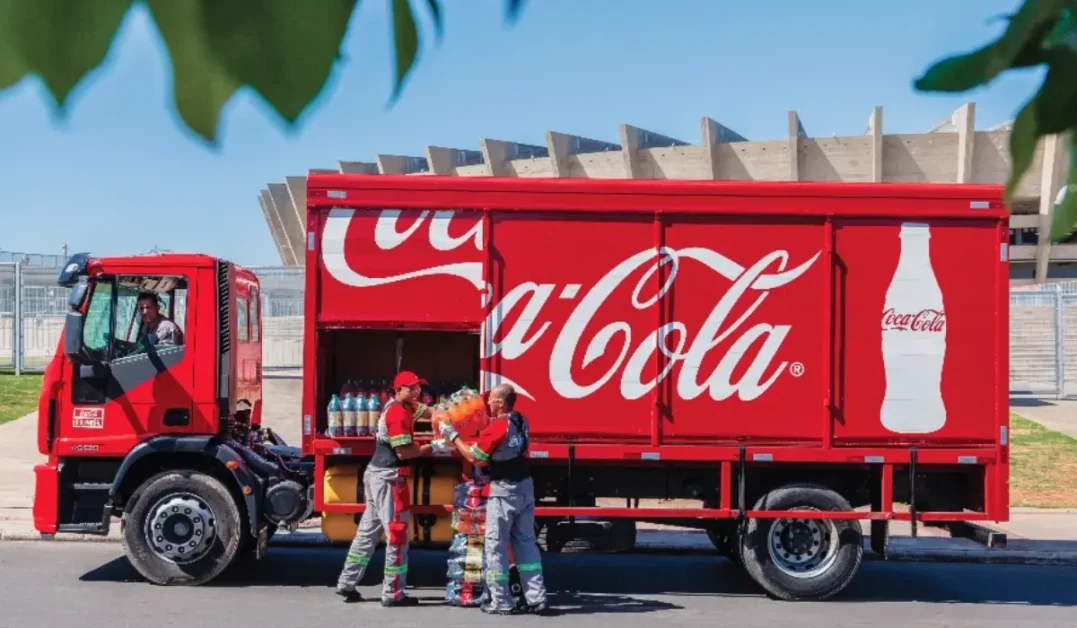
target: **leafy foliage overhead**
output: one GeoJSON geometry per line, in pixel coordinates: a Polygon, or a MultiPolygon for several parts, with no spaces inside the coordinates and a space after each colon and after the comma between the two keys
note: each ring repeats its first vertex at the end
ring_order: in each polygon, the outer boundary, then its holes
{"type": "MultiPolygon", "coordinates": [[[[204,140],[215,144],[221,109],[237,90],[248,85],[288,123],[293,125],[310,103],[320,95],[340,54],[341,46],[358,0],[0,0],[0,91],[13,86],[30,74],[40,77],[60,112],[64,112],[73,89],[104,61],[126,14],[137,4],[146,6],[168,49],[173,71],[173,92],[176,109],[185,124],[204,140]]],[[[433,21],[437,43],[442,39],[443,21],[440,0],[382,0],[391,4],[395,67],[392,103],[398,99],[422,49],[414,4],[426,9],[433,21]]],[[[524,0],[504,0],[508,19],[515,22],[523,8],[524,0]]]]}
{"type": "Polygon", "coordinates": [[[1006,202],[1011,202],[1018,183],[1032,164],[1040,138],[1061,133],[1071,161],[1065,197],[1053,216],[1050,238],[1057,242],[1077,231],[1077,20],[1077,0],[1025,0],[1016,12],[1010,16],[1006,30],[994,41],[975,51],[942,59],[929,68],[914,84],[918,90],[940,92],[964,92],[987,84],[1007,70],[1046,67],[1047,71],[1039,90],[1023,107],[1015,119],[1010,138],[1012,166],[1006,189],[1006,202]]]}

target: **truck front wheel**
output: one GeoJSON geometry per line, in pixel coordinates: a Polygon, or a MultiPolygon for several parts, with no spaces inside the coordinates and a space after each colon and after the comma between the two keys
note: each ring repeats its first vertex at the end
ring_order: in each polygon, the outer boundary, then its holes
{"type": "Polygon", "coordinates": [[[860,567],[864,550],[860,523],[855,520],[812,519],[811,511],[852,511],[850,504],[836,492],[821,486],[800,484],[786,486],[770,492],[757,502],[755,510],[804,510],[804,518],[772,519],[750,519],[740,542],[743,565],[751,577],[774,597],[785,600],[822,600],[837,594],[849,584],[860,567]]]}
{"type": "Polygon", "coordinates": [[[190,471],[167,471],[151,478],[137,489],[129,502],[132,506],[123,514],[122,535],[125,553],[136,570],[150,582],[160,585],[200,585],[214,579],[231,564],[237,553],[242,537],[242,519],[240,510],[227,488],[217,479],[207,474],[190,471]]]}

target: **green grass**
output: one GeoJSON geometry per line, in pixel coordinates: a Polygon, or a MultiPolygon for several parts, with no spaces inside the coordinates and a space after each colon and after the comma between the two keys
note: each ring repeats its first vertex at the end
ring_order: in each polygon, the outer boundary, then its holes
{"type": "Polygon", "coordinates": [[[1077,507],[1077,439],[1049,429],[1011,412],[1010,476],[1010,495],[1011,507],[1065,508],[1077,507]]]}
{"type": "Polygon", "coordinates": [[[36,410],[42,381],[42,375],[23,375],[17,376],[7,373],[0,373],[0,424],[19,418],[36,410]]]}

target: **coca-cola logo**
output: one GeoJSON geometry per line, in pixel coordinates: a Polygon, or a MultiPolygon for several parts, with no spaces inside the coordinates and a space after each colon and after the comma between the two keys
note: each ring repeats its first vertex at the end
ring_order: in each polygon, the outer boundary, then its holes
{"type": "MultiPolygon", "coordinates": [[[[393,283],[415,278],[436,275],[448,275],[460,277],[480,290],[484,288],[482,261],[457,262],[425,268],[385,277],[370,277],[354,270],[348,263],[345,256],[345,240],[355,210],[338,208],[330,211],[322,235],[322,254],[325,267],[334,278],[344,284],[356,287],[369,287],[393,283]]],[[[477,251],[482,252],[482,220],[478,222],[462,236],[454,237],[449,235],[449,225],[455,211],[435,211],[429,222],[428,238],[430,246],[436,251],[445,252],[455,250],[470,240],[477,251]]],[[[411,226],[402,232],[396,228],[401,214],[401,210],[387,209],[381,211],[374,230],[374,242],[382,251],[388,251],[398,246],[408,239],[427,222],[430,210],[423,210],[411,226]]]]}
{"type": "Polygon", "coordinates": [[[884,311],[882,319],[882,330],[891,330],[938,333],[945,331],[946,320],[944,311],[933,309],[923,309],[916,312],[899,312],[892,308],[888,308],[884,311]]]}
{"type": "MultiPolygon", "coordinates": [[[[807,272],[820,256],[819,251],[799,265],[789,269],[789,252],[775,249],[747,267],[709,248],[649,248],[635,253],[614,266],[593,285],[523,282],[507,290],[482,326],[482,357],[501,356],[502,361],[514,361],[527,353],[545,334],[556,334],[548,365],[549,384],[562,398],[585,398],[617,378],[620,394],[630,401],[647,395],[680,364],[675,388],[679,398],[692,400],[706,392],[716,402],[735,396],[748,402],[767,392],[789,364],[776,358],[792,326],[749,320],[774,290],[791,283],[807,272]],[[697,262],[731,283],[693,335],[684,323],[675,320],[641,334],[624,320],[614,320],[594,331],[594,320],[609,320],[599,312],[616,312],[625,307],[641,310],[653,307],[673,286],[683,262],[697,262]],[[570,315],[560,323],[543,316],[551,299],[575,299],[582,293],[570,315]],[[617,357],[603,374],[583,382],[572,373],[608,356],[617,357]],[[649,382],[643,379],[658,350],[667,358],[662,372],[649,382]],[[710,374],[701,369],[702,362],[720,344],[729,345],[710,374]],[[627,304],[613,301],[618,289],[638,273],[638,278],[627,304]],[[667,266],[665,283],[655,295],[643,299],[644,290],[653,289],[654,277],[660,266],[667,266]],[[510,328],[502,331],[503,322],[518,308],[523,308],[510,328]],[[759,344],[754,357],[748,350],[759,344]],[[746,368],[740,368],[743,360],[751,360],[746,368]]],[[[344,256],[344,239],[353,210],[333,209],[322,236],[325,268],[337,281],[360,288],[438,274],[459,276],[487,294],[481,261],[441,265],[382,278],[367,277],[349,267],[344,256]]],[[[481,250],[481,221],[463,237],[449,241],[447,223],[453,212],[436,212],[430,227],[431,245],[442,252],[457,247],[469,239],[481,250]],[[438,225],[439,214],[446,214],[438,225]]],[[[385,210],[378,219],[374,240],[382,249],[395,247],[419,230],[427,211],[405,232],[395,230],[399,211],[385,210]]],[[[501,375],[483,373],[494,381],[512,384],[523,397],[535,398],[525,387],[501,375]]]]}

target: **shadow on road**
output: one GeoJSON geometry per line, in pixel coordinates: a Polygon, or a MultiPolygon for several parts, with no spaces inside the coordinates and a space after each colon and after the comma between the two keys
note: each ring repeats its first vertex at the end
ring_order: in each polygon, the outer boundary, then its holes
{"type": "MultiPolygon", "coordinates": [[[[718,556],[592,555],[544,555],[544,569],[553,605],[557,606],[561,614],[644,613],[683,607],[636,596],[740,596],[763,597],[762,590],[738,567],[718,556]]],[[[1077,571],[1066,567],[886,562],[865,562],[853,584],[828,603],[922,602],[952,604],[1015,604],[1039,606],[1077,606],[1077,571]]],[[[345,551],[334,549],[275,548],[262,563],[235,569],[207,587],[291,587],[320,589],[319,594],[329,595],[343,563],[345,551]]],[[[415,588],[414,595],[429,604],[443,599],[446,557],[445,552],[412,550],[409,568],[409,585],[415,588]]],[[[123,557],[83,574],[81,581],[140,582],[141,578],[123,557]]],[[[383,554],[378,550],[360,586],[378,586],[381,577],[383,554]]]]}
{"type": "Polygon", "coordinates": [[[1011,396],[1009,399],[1009,407],[1040,407],[1057,405],[1056,403],[1036,397],[1025,397],[1011,396]]]}

